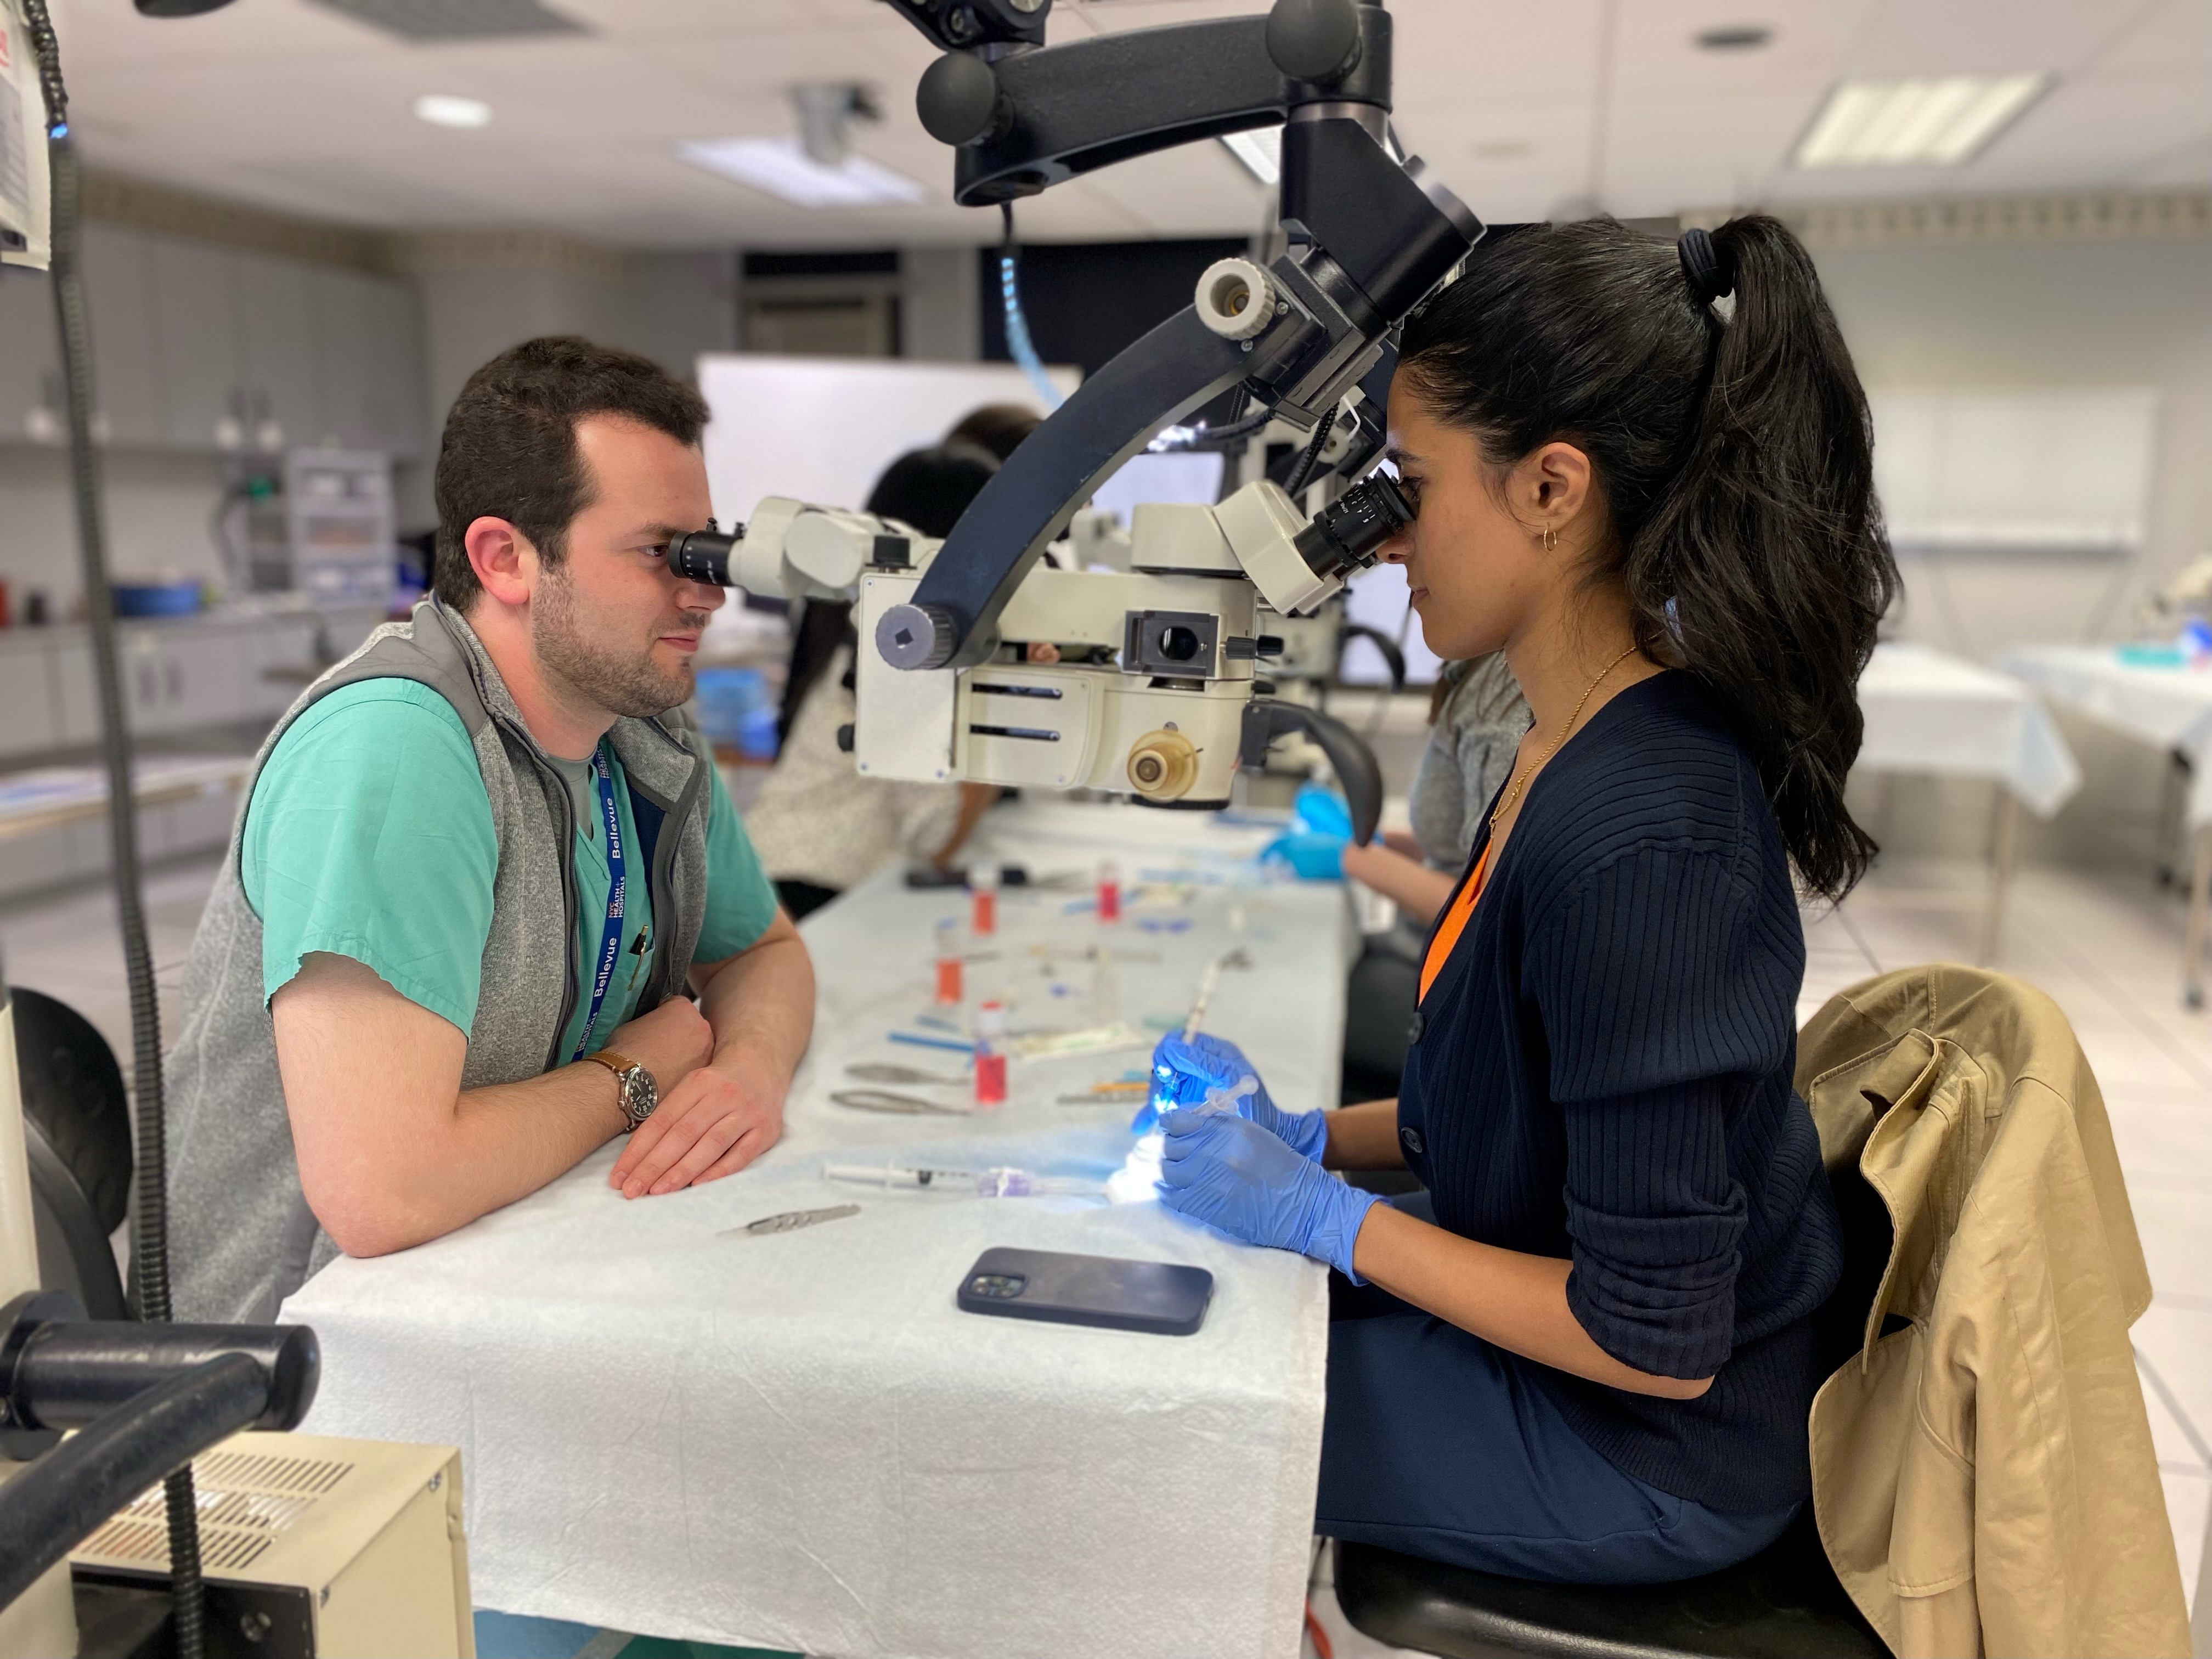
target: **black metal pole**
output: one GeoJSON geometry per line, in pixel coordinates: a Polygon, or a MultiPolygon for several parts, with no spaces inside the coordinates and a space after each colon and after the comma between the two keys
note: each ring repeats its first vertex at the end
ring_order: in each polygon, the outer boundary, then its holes
{"type": "MultiPolygon", "coordinates": [[[[112,592],[106,556],[102,483],[92,431],[94,386],[79,238],[80,178],[56,39],[45,0],[22,0],[46,104],[51,173],[51,272],[59,331],[76,522],[107,778],[112,886],[116,896],[132,1024],[134,1094],[137,1128],[132,1289],[140,1319],[166,1322],[171,1316],[166,1207],[166,1139],[158,999],[143,912],[130,738],[121,692],[112,592]]],[[[168,1476],[166,1491],[178,1659],[201,1659],[204,1641],[204,1610],[192,1475],[188,1462],[168,1476]]]]}

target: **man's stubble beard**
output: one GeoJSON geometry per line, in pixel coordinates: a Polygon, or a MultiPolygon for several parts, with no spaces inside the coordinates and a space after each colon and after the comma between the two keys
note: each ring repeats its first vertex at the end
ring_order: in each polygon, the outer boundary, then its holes
{"type": "MultiPolygon", "coordinates": [[[[574,588],[564,571],[556,566],[547,571],[532,605],[532,647],[543,667],[600,708],[626,718],[653,718],[686,701],[692,694],[696,677],[689,665],[665,671],[652,660],[650,642],[633,651],[613,641],[602,642],[579,611],[574,588]]],[[[681,613],[685,628],[704,628],[705,613],[681,613]]]]}

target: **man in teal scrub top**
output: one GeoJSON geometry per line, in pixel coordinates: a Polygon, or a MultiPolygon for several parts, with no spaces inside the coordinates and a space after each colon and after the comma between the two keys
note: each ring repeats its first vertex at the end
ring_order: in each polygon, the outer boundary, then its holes
{"type": "Polygon", "coordinates": [[[314,683],[272,731],[185,967],[180,1036],[167,1062],[173,1115],[172,1225],[179,1319],[259,1322],[337,1253],[371,1256],[424,1243],[538,1188],[617,1136],[629,1135],[607,1179],[623,1198],[667,1193],[738,1170],[777,1139],[787,1085],[810,1036],[815,988],[805,947],[776,901],[697,730],[684,713],[702,630],[722,590],[676,580],[663,562],[667,538],[709,522],[699,396],[644,359],[572,338],[541,338],[509,349],[472,375],[448,415],[434,481],[440,522],[434,596],[314,683]]]}

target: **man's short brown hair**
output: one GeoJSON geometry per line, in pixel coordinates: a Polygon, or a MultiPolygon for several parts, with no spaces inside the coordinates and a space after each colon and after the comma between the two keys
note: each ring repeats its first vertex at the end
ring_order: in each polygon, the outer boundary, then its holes
{"type": "Polygon", "coordinates": [[[607,415],[631,419],[690,445],[696,445],[709,413],[701,395],[641,355],[598,345],[574,335],[538,337],[508,349],[474,372],[456,399],[446,420],[434,483],[438,520],[434,589],[447,605],[465,611],[482,591],[465,545],[465,531],[480,516],[505,518],[527,538],[550,566],[563,558],[567,528],[590,501],[590,483],[576,443],[575,424],[587,416],[607,415]]]}

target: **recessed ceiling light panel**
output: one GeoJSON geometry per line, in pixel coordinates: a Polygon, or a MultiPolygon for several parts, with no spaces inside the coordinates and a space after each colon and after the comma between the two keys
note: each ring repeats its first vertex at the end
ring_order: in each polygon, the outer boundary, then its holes
{"type": "Polygon", "coordinates": [[[581,25],[543,4],[543,0],[314,0],[316,3],[410,41],[435,43],[586,33],[581,25]]]}
{"type": "Polygon", "coordinates": [[[1844,82],[1836,86],[1796,149],[1795,161],[1802,168],[1961,165],[1973,158],[2045,91],[2049,79],[2039,73],[1844,82]]]}
{"type": "Polygon", "coordinates": [[[852,152],[835,165],[825,165],[807,156],[798,137],[788,135],[694,141],[677,144],[675,153],[683,161],[803,207],[823,208],[917,204],[927,199],[927,188],[914,179],[852,152]]]}
{"type": "Polygon", "coordinates": [[[1261,185],[1275,185],[1279,179],[1281,128],[1278,126],[1244,131],[1224,136],[1221,141],[1261,185]]]}
{"type": "Polygon", "coordinates": [[[417,118],[429,124],[453,128],[481,128],[489,125],[494,113],[489,104],[473,98],[447,94],[426,94],[415,100],[411,109],[417,118]]]}

